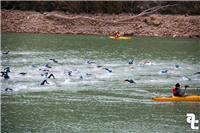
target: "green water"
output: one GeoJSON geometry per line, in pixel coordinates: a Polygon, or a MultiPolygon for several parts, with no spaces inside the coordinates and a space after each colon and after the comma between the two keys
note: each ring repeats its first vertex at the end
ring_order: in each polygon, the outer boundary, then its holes
{"type": "Polygon", "coordinates": [[[115,132],[119,133],[136,132],[168,133],[181,132],[199,132],[199,130],[192,130],[186,120],[186,113],[194,113],[199,121],[200,119],[200,104],[192,102],[188,103],[184,102],[177,103],[167,102],[161,103],[152,101],[151,98],[157,96],[170,96],[171,92],[170,88],[178,82],[182,84],[188,84],[191,86],[187,90],[187,94],[200,94],[200,76],[192,74],[200,70],[200,39],[176,38],[172,38],[134,37],[129,40],[113,40],[103,36],[62,35],[54,34],[36,34],[2,33],[1,46],[2,51],[10,51],[8,55],[1,54],[1,70],[9,65],[11,72],[9,73],[10,79],[6,80],[1,77],[1,131],[7,133],[7,132],[24,133],[30,132],[53,133],[66,133],[89,132],[95,133],[100,132],[115,132]],[[47,62],[52,68],[49,68],[50,72],[54,74],[57,79],[48,79],[49,84],[42,86],[39,84],[45,79],[41,75],[39,68],[44,69],[47,62]],[[133,79],[137,84],[123,83],[124,79],[133,79]],[[12,92],[6,92],[4,88],[13,88],[12,92]],[[66,75],[66,71],[73,71],[72,76],[66,75]],[[128,64],[129,59],[134,59],[133,65],[128,64]],[[49,58],[55,58],[59,63],[52,62],[49,58]],[[113,73],[107,72],[103,67],[109,68],[113,73]],[[169,70],[166,74],[160,73],[161,70],[169,70]],[[92,61],[96,64],[88,64],[87,61],[92,61]],[[19,72],[26,72],[26,75],[20,75],[19,72]],[[145,61],[151,62],[144,65],[145,61]],[[180,68],[174,68],[178,64],[180,68]],[[104,66],[98,69],[98,65],[104,66]],[[191,80],[184,78],[188,76],[191,80]],[[79,79],[81,75],[84,79],[79,79]],[[32,67],[33,64],[38,67],[32,67]]]}

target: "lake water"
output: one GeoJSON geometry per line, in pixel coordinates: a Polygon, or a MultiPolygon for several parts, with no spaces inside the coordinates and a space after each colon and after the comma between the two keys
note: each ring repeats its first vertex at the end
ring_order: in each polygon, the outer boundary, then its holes
{"type": "MultiPolygon", "coordinates": [[[[3,52],[10,50],[9,54],[1,54],[1,72],[5,67],[10,67],[9,79],[3,79],[1,76],[1,129],[2,133],[25,133],[29,132],[52,133],[76,133],[80,132],[89,133],[108,132],[123,133],[132,132],[139,133],[146,132],[150,133],[199,132],[199,130],[192,130],[186,120],[186,113],[194,113],[200,122],[200,103],[190,102],[181,102],[177,103],[169,102],[155,102],[150,99],[156,96],[171,96],[171,87],[178,82],[182,85],[189,84],[190,86],[186,91],[188,95],[196,94],[200,95],[200,75],[193,74],[200,71],[200,39],[176,38],[134,37],[129,40],[113,40],[104,36],[63,35],[53,34],[35,34],[13,33],[2,33],[1,48],[3,52]],[[55,76],[55,79],[52,78],[47,80],[49,84],[40,85],[45,78],[44,73],[44,69],[55,76]],[[124,79],[133,79],[136,84],[125,83],[124,79]],[[131,58],[134,64],[127,64],[131,58]],[[5,88],[10,88],[14,91],[5,91],[5,88]],[[27,74],[18,74],[23,72],[27,74]],[[54,61],[49,59],[56,59],[54,61]],[[72,71],[71,75],[68,73],[72,71]]],[[[200,129],[200,123],[198,125],[200,129]]]]}

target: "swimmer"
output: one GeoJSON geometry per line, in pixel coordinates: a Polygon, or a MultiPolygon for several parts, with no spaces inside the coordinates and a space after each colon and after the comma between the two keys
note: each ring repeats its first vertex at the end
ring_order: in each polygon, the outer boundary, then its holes
{"type": "Polygon", "coordinates": [[[46,79],[39,85],[43,85],[46,84],[44,83],[49,84],[46,79]]]}
{"type": "Polygon", "coordinates": [[[72,71],[69,71],[68,74],[68,76],[72,76],[71,73],[72,75],[72,71]]]}
{"type": "Polygon", "coordinates": [[[41,76],[43,76],[47,77],[48,73],[42,73],[41,76]]]}
{"type": "Polygon", "coordinates": [[[28,73],[22,72],[18,74],[25,75],[28,73]]]}
{"type": "Polygon", "coordinates": [[[183,75],[182,80],[187,81],[191,81],[192,79],[186,76],[184,76],[183,75]]]}
{"type": "Polygon", "coordinates": [[[54,59],[48,59],[51,60],[55,63],[58,63],[58,61],[53,58],[54,59]]]}
{"type": "Polygon", "coordinates": [[[13,89],[9,88],[7,88],[4,90],[8,92],[9,91],[13,91],[13,89]]]}
{"type": "Polygon", "coordinates": [[[83,80],[83,76],[80,76],[80,79],[83,80]]]}
{"type": "Polygon", "coordinates": [[[129,79],[131,80],[127,79],[123,81],[126,82],[137,84],[136,83],[136,82],[131,79],[129,79]]]}
{"type": "Polygon", "coordinates": [[[128,63],[129,64],[133,64],[133,60],[131,58],[128,63]]]}
{"type": "Polygon", "coordinates": [[[10,78],[7,72],[6,72],[4,76],[4,79],[9,79],[10,78]]]}
{"type": "Polygon", "coordinates": [[[49,65],[49,64],[45,64],[45,67],[49,68],[53,68],[50,66],[49,65]]]}
{"type": "Polygon", "coordinates": [[[197,72],[193,73],[193,75],[195,75],[200,74],[200,72],[197,72]]]}
{"type": "Polygon", "coordinates": [[[89,61],[86,62],[89,64],[95,64],[95,62],[89,61]]]}
{"type": "Polygon", "coordinates": [[[92,74],[86,73],[86,76],[92,76],[92,74]]]}
{"type": "Polygon", "coordinates": [[[47,69],[39,69],[40,71],[49,72],[49,70],[47,69]]]}
{"type": "Polygon", "coordinates": [[[11,72],[10,69],[10,67],[7,67],[3,69],[5,70],[3,71],[7,72],[11,72]]]}
{"type": "Polygon", "coordinates": [[[180,67],[177,63],[175,66],[176,68],[180,68],[180,67]]]}
{"type": "Polygon", "coordinates": [[[46,73],[42,73],[41,76],[45,76],[45,78],[49,78],[48,79],[52,77],[55,79],[55,76],[51,73],[50,75],[49,72],[44,72],[46,73]]]}
{"type": "Polygon", "coordinates": [[[144,65],[152,65],[152,62],[151,62],[147,60],[144,60],[139,63],[139,64],[143,66],[144,65]]]}
{"type": "Polygon", "coordinates": [[[8,51],[1,53],[7,55],[10,51],[8,49],[8,51]]]}
{"type": "Polygon", "coordinates": [[[3,74],[0,76],[5,78],[3,79],[9,79],[10,77],[9,78],[8,72],[0,72],[3,74]]]}
{"type": "Polygon", "coordinates": [[[103,68],[106,70],[111,73],[113,71],[107,68],[103,68]]]}
{"type": "Polygon", "coordinates": [[[48,77],[49,78],[53,77],[55,80],[55,76],[51,73],[48,77]]]}
{"type": "Polygon", "coordinates": [[[1,77],[3,77],[5,72],[1,71],[1,77]]]}
{"type": "Polygon", "coordinates": [[[49,84],[47,81],[48,78],[49,80],[52,76],[55,80],[55,77],[52,73],[48,76],[49,73],[47,72],[43,74],[40,76],[45,76],[45,80],[39,85],[43,85],[46,84],[44,83],[49,84]]]}
{"type": "Polygon", "coordinates": [[[152,63],[150,61],[146,60],[145,59],[144,64],[152,63]]]}
{"type": "Polygon", "coordinates": [[[64,70],[64,74],[67,76],[68,74],[68,76],[72,76],[72,71],[64,70]]]}
{"type": "Polygon", "coordinates": [[[53,77],[55,80],[55,76],[51,73],[50,75],[48,72],[43,73],[45,74],[41,74],[41,76],[44,76],[49,79],[49,78],[53,77]]]}
{"type": "Polygon", "coordinates": [[[160,73],[164,73],[163,74],[168,72],[168,70],[161,70],[160,73]]]}
{"type": "Polygon", "coordinates": [[[100,68],[104,66],[99,65],[96,67],[100,68]]]}
{"type": "Polygon", "coordinates": [[[34,64],[32,64],[32,67],[34,68],[38,67],[34,64]]]}

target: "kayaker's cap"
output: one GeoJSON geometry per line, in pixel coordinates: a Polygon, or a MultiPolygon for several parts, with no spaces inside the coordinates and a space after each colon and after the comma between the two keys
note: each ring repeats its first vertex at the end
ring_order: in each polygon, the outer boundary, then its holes
{"type": "Polygon", "coordinates": [[[174,86],[179,87],[180,87],[180,84],[178,83],[174,86]]]}

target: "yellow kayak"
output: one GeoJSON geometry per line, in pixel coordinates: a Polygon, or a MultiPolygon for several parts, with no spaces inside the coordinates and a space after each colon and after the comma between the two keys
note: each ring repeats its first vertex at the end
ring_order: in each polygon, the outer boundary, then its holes
{"type": "Polygon", "coordinates": [[[181,97],[177,96],[163,97],[156,97],[152,98],[152,100],[162,102],[172,101],[175,102],[183,102],[181,101],[186,102],[200,102],[200,96],[194,95],[190,95],[192,96],[185,96],[181,97]]]}
{"type": "Polygon", "coordinates": [[[109,36],[109,38],[116,40],[128,40],[132,38],[130,37],[126,37],[120,36],[122,37],[117,37],[117,38],[113,36],[109,36]]]}

